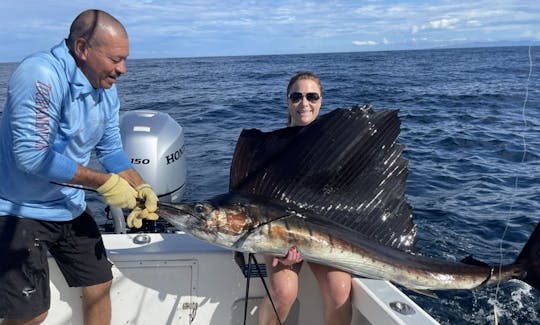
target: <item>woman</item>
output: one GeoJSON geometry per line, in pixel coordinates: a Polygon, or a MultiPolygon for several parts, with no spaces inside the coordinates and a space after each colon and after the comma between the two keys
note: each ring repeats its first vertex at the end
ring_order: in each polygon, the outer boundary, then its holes
{"type": "MultiPolygon", "coordinates": [[[[350,325],[352,314],[352,309],[349,298],[351,287],[351,275],[347,273],[328,266],[307,262],[319,283],[324,305],[324,316],[325,324],[340,325],[350,325]]],[[[265,258],[271,286],[271,296],[281,322],[284,322],[297,296],[298,290],[298,275],[302,265],[301,252],[295,247],[291,247],[284,258],[268,256],[265,258]]],[[[300,72],[291,78],[287,88],[288,126],[305,126],[315,120],[319,114],[322,100],[322,85],[318,76],[310,72],[300,72]]],[[[265,297],[259,309],[259,325],[279,324],[269,297],[265,297]]]]}

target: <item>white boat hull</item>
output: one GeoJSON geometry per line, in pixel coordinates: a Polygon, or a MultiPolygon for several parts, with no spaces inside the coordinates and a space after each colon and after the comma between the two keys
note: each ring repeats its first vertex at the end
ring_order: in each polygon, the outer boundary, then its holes
{"type": "MultiPolygon", "coordinates": [[[[243,324],[244,314],[246,279],[234,260],[232,252],[197,240],[185,234],[104,234],[103,238],[113,265],[114,278],[111,292],[113,315],[112,324],[197,324],[204,325],[243,324]]],[[[438,324],[399,290],[386,281],[354,279],[352,299],[354,307],[353,324],[438,324]],[[411,306],[416,313],[403,316],[389,307],[395,301],[411,306]]],[[[51,309],[44,324],[62,325],[83,323],[81,306],[80,289],[68,287],[54,260],[49,258],[51,273],[51,309]]],[[[309,268],[303,267],[301,273],[301,280],[298,300],[285,324],[323,325],[322,306],[318,286],[309,268]]],[[[252,278],[250,284],[247,319],[247,324],[257,324],[257,307],[265,292],[260,278],[252,278]]],[[[262,257],[257,257],[259,264],[263,261],[262,257]]]]}

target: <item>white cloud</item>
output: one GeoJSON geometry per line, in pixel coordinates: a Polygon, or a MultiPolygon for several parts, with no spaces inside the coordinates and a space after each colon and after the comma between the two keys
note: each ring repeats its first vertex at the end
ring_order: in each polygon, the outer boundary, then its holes
{"type": "Polygon", "coordinates": [[[521,37],[528,38],[535,40],[540,40],[540,31],[538,30],[534,31],[528,30],[524,30],[520,35],[521,37]]]}
{"type": "Polygon", "coordinates": [[[469,20],[465,23],[469,26],[472,27],[478,27],[482,26],[482,22],[479,20],[469,20]]]}
{"type": "Polygon", "coordinates": [[[374,41],[354,41],[352,42],[354,45],[361,46],[371,46],[378,45],[378,43],[374,41]]]}
{"type": "Polygon", "coordinates": [[[452,29],[456,27],[460,20],[456,18],[450,18],[448,19],[444,18],[442,19],[430,21],[427,25],[423,25],[421,29],[452,29]]]}

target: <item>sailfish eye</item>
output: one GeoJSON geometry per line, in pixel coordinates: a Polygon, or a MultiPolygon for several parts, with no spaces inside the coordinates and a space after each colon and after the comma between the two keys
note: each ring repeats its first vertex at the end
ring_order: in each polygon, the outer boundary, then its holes
{"type": "Polygon", "coordinates": [[[201,204],[196,204],[194,208],[194,211],[199,214],[203,213],[205,210],[203,205],[201,204]]]}

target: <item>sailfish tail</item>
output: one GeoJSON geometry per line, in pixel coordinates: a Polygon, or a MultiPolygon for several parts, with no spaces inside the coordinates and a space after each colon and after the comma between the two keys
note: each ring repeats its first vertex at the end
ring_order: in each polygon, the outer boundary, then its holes
{"type": "Polygon", "coordinates": [[[539,290],[540,290],[540,222],[539,222],[523,248],[516,261],[515,264],[522,265],[525,270],[526,274],[522,280],[539,290]]]}

